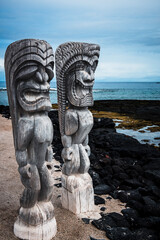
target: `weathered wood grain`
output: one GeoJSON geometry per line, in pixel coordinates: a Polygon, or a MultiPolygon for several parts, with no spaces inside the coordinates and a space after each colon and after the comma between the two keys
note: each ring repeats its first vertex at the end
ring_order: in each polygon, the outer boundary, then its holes
{"type": "Polygon", "coordinates": [[[93,44],[74,42],[69,42],[59,46],[56,51],[56,72],[58,95],[59,119],[60,128],[63,147],[62,156],[64,162],[62,170],[62,206],[77,214],[94,211],[94,195],[92,181],[88,173],[90,165],[89,154],[90,156],[90,148],[88,144],[88,135],[93,125],[93,117],[91,113],[88,109],[88,107],[93,105],[93,101],[92,90],[94,82],[94,75],[98,62],[100,48],[97,44],[93,44]]]}
{"type": "Polygon", "coordinates": [[[7,89],[11,114],[15,149],[17,162],[19,166],[18,170],[20,174],[22,182],[25,188],[20,201],[21,208],[20,209],[18,218],[14,225],[14,232],[16,236],[22,239],[38,240],[50,240],[56,233],[56,223],[54,215],[54,209],[51,200],[53,189],[53,163],[52,158],[53,154],[51,144],[53,136],[53,127],[48,115],[51,105],[49,97],[49,83],[53,76],[54,56],[52,48],[46,41],[31,39],[25,39],[13,43],[7,48],[5,56],[5,66],[7,89]]]}

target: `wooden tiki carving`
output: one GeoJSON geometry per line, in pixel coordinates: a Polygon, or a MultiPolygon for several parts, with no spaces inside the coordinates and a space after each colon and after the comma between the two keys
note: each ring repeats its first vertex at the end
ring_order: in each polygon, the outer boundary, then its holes
{"type": "Polygon", "coordinates": [[[25,39],[13,43],[7,48],[5,56],[5,67],[7,88],[13,131],[16,159],[19,166],[18,170],[20,174],[21,180],[25,188],[20,201],[21,206],[17,220],[14,225],[14,232],[16,236],[22,239],[37,240],[50,240],[56,233],[56,223],[54,215],[54,208],[51,201],[53,190],[53,163],[52,158],[53,154],[51,144],[53,136],[53,129],[52,124],[48,116],[48,111],[50,110],[51,106],[49,95],[50,82],[53,77],[54,57],[52,47],[45,41],[33,39],[25,39]]]}
{"type": "Polygon", "coordinates": [[[89,212],[94,210],[94,195],[91,176],[90,178],[88,171],[90,164],[89,156],[90,154],[90,148],[88,144],[88,135],[92,128],[93,124],[93,117],[91,113],[88,109],[88,107],[93,105],[93,99],[92,90],[94,82],[94,75],[98,62],[100,48],[98,44],[93,44],[74,42],[69,42],[59,46],[56,51],[56,72],[58,96],[59,114],[59,120],[61,136],[63,146],[62,157],[64,161],[62,172],[62,206],[77,214],[85,212],[89,212]]]}

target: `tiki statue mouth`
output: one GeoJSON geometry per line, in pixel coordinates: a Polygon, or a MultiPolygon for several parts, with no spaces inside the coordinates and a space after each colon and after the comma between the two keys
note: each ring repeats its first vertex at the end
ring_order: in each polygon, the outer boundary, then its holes
{"type": "Polygon", "coordinates": [[[27,69],[23,68],[21,72],[17,75],[17,99],[23,110],[31,112],[36,111],[49,111],[51,107],[51,105],[49,95],[50,84],[49,83],[53,76],[53,72],[50,67],[50,66],[45,67],[41,66],[32,66],[28,67],[27,65],[27,69]]]}
{"type": "Polygon", "coordinates": [[[76,64],[75,69],[73,66],[72,68],[68,75],[68,79],[67,84],[68,91],[67,93],[68,99],[71,104],[75,106],[83,107],[92,106],[93,104],[93,98],[92,91],[94,83],[94,73],[95,69],[93,69],[93,66],[86,62],[81,61],[77,63],[76,64]]]}
{"type": "Polygon", "coordinates": [[[26,102],[28,104],[35,104],[42,100],[49,100],[49,89],[44,90],[38,89],[25,89],[23,92],[22,90],[21,97],[25,103],[26,102]]]}
{"type": "Polygon", "coordinates": [[[30,112],[37,111],[49,111],[51,107],[50,99],[49,94],[49,84],[45,84],[48,86],[41,85],[40,84],[38,89],[36,83],[36,87],[33,87],[33,85],[29,87],[27,86],[30,84],[22,84],[22,81],[21,83],[17,88],[17,97],[20,104],[22,108],[26,111],[32,111],[30,112]]]}
{"type": "Polygon", "coordinates": [[[89,96],[92,97],[92,92],[94,81],[93,79],[92,83],[90,80],[88,83],[86,79],[85,83],[83,80],[83,82],[78,80],[74,80],[76,81],[73,81],[73,96],[74,94],[75,98],[79,99],[80,98],[81,100],[86,97],[88,96],[89,98],[89,96]]]}

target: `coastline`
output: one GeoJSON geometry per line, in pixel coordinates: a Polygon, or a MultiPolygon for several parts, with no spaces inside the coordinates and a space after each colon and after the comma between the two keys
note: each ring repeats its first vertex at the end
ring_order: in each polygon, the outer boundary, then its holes
{"type": "MultiPolygon", "coordinates": [[[[102,111],[107,109],[108,101],[98,101],[98,107],[92,109],[94,116],[96,116],[94,125],[89,137],[89,144],[91,148],[91,157],[90,155],[91,166],[89,172],[93,180],[95,196],[96,207],[101,215],[101,218],[97,220],[87,218],[83,219],[79,219],[73,214],[61,208],[60,196],[61,179],[60,181],[62,161],[61,156],[62,146],[60,137],[58,120],[57,105],[53,105],[53,111],[49,111],[49,116],[53,124],[54,128],[53,149],[55,161],[55,184],[53,200],[55,209],[55,213],[58,226],[58,232],[54,240],[60,240],[64,238],[67,240],[79,240],[104,239],[109,239],[114,240],[121,239],[122,236],[127,235],[127,239],[133,239],[129,237],[139,237],[139,239],[149,239],[145,236],[151,236],[151,239],[157,239],[159,215],[159,196],[160,191],[159,187],[160,171],[159,167],[160,153],[159,149],[147,144],[141,144],[134,138],[118,133],[112,118],[106,117],[110,115],[114,120],[119,118],[129,119],[133,119],[133,115],[128,118],[129,114],[113,112],[102,111]]],[[[2,135],[0,148],[1,154],[1,169],[2,184],[0,197],[2,217],[2,223],[1,228],[2,236],[2,240],[9,240],[14,238],[11,226],[13,226],[17,213],[19,197],[23,187],[19,178],[12,140],[11,121],[0,116],[1,120],[1,131],[2,135]],[[7,237],[8,238],[2,233],[7,232],[7,237]],[[15,185],[19,187],[15,190],[15,185]],[[8,230],[8,221],[10,225],[8,230]],[[11,199],[14,199],[13,204],[11,199]]],[[[5,118],[10,118],[9,111],[9,107],[4,106],[0,106],[0,112],[5,118]]],[[[137,121],[143,120],[141,124],[145,122],[144,120],[139,118],[137,121]]],[[[148,106],[153,106],[152,103],[148,106]]]]}
{"type": "MultiPolygon", "coordinates": [[[[11,119],[6,119],[0,115],[0,131],[1,135],[0,142],[0,183],[1,181],[0,188],[0,240],[10,240],[17,239],[13,233],[13,226],[16,219],[18,215],[18,210],[20,206],[19,202],[20,196],[23,192],[24,188],[20,180],[20,177],[18,171],[18,166],[15,157],[15,152],[13,144],[13,137],[12,132],[11,119]]],[[[54,240],[63,240],[61,239],[70,240],[88,240],[91,238],[90,237],[107,240],[109,239],[105,237],[105,233],[95,228],[94,226],[86,224],[72,213],[62,208],[60,194],[61,196],[61,189],[55,186],[54,187],[53,202],[55,210],[55,215],[57,223],[58,229],[56,236],[55,235],[54,240]]],[[[60,163],[54,160],[55,167],[54,178],[57,185],[61,183],[59,180],[61,176],[60,163]]],[[[114,208],[114,210],[120,212],[122,207],[118,205],[121,202],[118,200],[114,200],[114,198],[108,211],[112,212],[114,208]]],[[[101,206],[98,207],[98,211],[101,206]]]]}
{"type": "MultiPolygon", "coordinates": [[[[135,138],[144,144],[147,143],[154,146],[159,147],[160,145],[160,101],[150,100],[96,100],[94,102],[94,106],[89,108],[95,118],[111,118],[114,122],[118,133],[123,133],[130,136],[135,138]]],[[[0,113],[5,116],[9,118],[9,107],[7,106],[0,105],[0,113]]],[[[52,104],[52,110],[58,110],[58,104],[52,104]]]]}
{"type": "Polygon", "coordinates": [[[147,143],[155,146],[160,148],[160,101],[150,100],[105,100],[99,101],[99,100],[94,102],[94,106],[89,109],[92,111],[94,117],[99,118],[109,118],[113,119],[113,120],[116,125],[116,129],[118,133],[123,133],[132,137],[138,140],[143,144],[147,143]]]}
{"type": "Polygon", "coordinates": [[[90,109],[92,110],[103,111],[111,112],[115,112],[119,113],[126,114],[133,116],[136,118],[153,121],[155,121],[159,122],[160,120],[160,100],[98,100],[94,102],[94,106],[90,109]]]}

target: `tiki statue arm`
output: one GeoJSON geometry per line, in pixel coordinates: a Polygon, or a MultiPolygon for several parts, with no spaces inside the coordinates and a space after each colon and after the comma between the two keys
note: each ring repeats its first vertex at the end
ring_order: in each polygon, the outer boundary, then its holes
{"type": "Polygon", "coordinates": [[[64,148],[62,152],[62,158],[65,160],[71,160],[72,151],[72,135],[76,133],[78,129],[78,117],[76,111],[68,109],[66,112],[65,117],[65,135],[64,135],[61,137],[63,146],[64,148]]]}
{"type": "Polygon", "coordinates": [[[29,159],[28,152],[28,147],[33,137],[34,133],[34,122],[33,118],[29,119],[30,118],[21,118],[18,123],[18,138],[17,140],[18,144],[18,148],[16,151],[16,159],[19,166],[19,172],[21,176],[21,180],[25,188],[23,195],[21,199],[21,206],[26,207],[30,207],[35,204],[36,198],[35,196],[31,198],[29,202],[27,197],[28,191],[32,192],[36,192],[39,191],[40,187],[40,183],[38,171],[36,166],[32,163],[32,159],[29,159]]]}
{"type": "Polygon", "coordinates": [[[84,146],[86,151],[88,155],[89,157],[91,152],[90,150],[90,146],[88,144],[89,140],[88,139],[88,135],[87,135],[83,143],[83,147],[84,146]]]}
{"type": "Polygon", "coordinates": [[[31,117],[31,119],[24,118],[20,118],[19,122],[18,123],[18,140],[17,138],[18,145],[18,149],[16,151],[16,159],[19,166],[19,168],[26,166],[28,163],[28,157],[27,148],[29,144],[29,143],[33,137],[33,127],[34,121],[31,117]]]}

